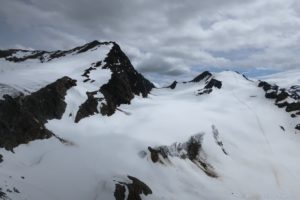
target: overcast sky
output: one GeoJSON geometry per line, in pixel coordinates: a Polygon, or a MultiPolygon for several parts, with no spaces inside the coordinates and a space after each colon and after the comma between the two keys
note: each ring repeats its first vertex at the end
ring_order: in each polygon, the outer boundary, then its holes
{"type": "Polygon", "coordinates": [[[269,70],[283,70],[299,68],[300,64],[300,1],[296,0],[80,0],[0,0],[0,48],[27,48],[51,50],[72,48],[93,40],[112,40],[118,42],[137,68],[142,72],[147,73],[153,72],[165,75],[179,75],[207,68],[220,69],[235,69],[247,70],[257,68],[263,68],[269,70]]]}

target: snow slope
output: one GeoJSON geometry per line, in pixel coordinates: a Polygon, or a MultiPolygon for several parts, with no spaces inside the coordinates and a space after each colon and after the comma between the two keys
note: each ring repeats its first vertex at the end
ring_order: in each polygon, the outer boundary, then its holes
{"type": "MultiPolygon", "coordinates": [[[[90,49],[88,52],[84,52],[79,54],[75,51],[64,56],[50,60],[46,62],[41,63],[40,59],[29,59],[23,62],[9,62],[3,58],[0,61],[0,84],[6,84],[26,94],[33,92],[41,88],[63,76],[68,76],[75,79],[79,81],[83,81],[86,78],[81,76],[85,69],[89,68],[93,62],[94,63],[104,60],[107,54],[112,47],[112,44],[108,44],[106,45],[100,45],[90,49]]],[[[110,70],[101,70],[101,73],[97,73],[97,76],[95,78],[96,82],[92,84],[88,83],[84,84],[84,87],[94,87],[91,85],[102,85],[109,80],[111,75],[110,70]]],[[[15,56],[19,57],[24,56],[21,52],[17,52],[15,56]]],[[[44,57],[48,57],[49,55],[45,53],[44,57]]],[[[24,53],[26,56],[29,53],[24,53]]]]}
{"type": "MultiPolygon", "coordinates": [[[[205,87],[206,81],[178,83],[174,89],[166,88],[154,88],[146,99],[136,95],[129,105],[123,103],[111,117],[98,114],[83,119],[74,124],[74,114],[86,97],[85,92],[99,87],[109,80],[111,72],[104,69],[93,71],[95,83],[83,82],[68,90],[65,100],[67,106],[62,118],[48,121],[46,127],[58,136],[71,142],[67,144],[63,144],[53,137],[46,140],[38,140],[16,147],[13,152],[0,149],[4,161],[0,165],[0,186],[10,199],[47,200],[80,200],[84,199],[99,200],[113,200],[116,182],[130,182],[126,176],[131,175],[146,183],[152,190],[152,195],[141,195],[142,199],[165,200],[177,200],[182,199],[195,200],[204,199],[208,200],[225,199],[231,200],[244,199],[260,199],[264,200],[285,199],[292,200],[300,199],[299,187],[300,183],[300,142],[299,131],[293,129],[300,119],[292,117],[282,109],[275,106],[273,101],[265,98],[264,90],[257,87],[258,81],[253,82],[234,72],[227,71],[213,74],[213,78],[222,82],[221,89],[216,88],[209,94],[198,95],[198,90],[205,87]],[[169,146],[176,142],[184,143],[192,136],[197,134],[202,136],[201,150],[202,158],[211,165],[218,176],[214,178],[209,176],[191,160],[170,156],[165,164],[152,162],[148,146],[155,147],[163,145],[169,146]],[[222,142],[226,155],[217,142],[222,142]],[[19,192],[14,192],[15,187],[19,192]]],[[[81,72],[93,63],[104,59],[111,47],[109,45],[77,55],[70,55],[43,63],[34,60],[16,63],[1,60],[0,82],[26,92],[31,92],[65,75],[78,80],[82,79],[81,72]]]]}

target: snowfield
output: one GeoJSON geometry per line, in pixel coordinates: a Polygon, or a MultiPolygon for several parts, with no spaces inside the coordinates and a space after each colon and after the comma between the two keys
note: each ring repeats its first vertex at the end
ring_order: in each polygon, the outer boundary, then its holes
{"type": "MultiPolygon", "coordinates": [[[[210,94],[197,95],[199,90],[205,87],[205,81],[196,82],[178,83],[174,89],[166,88],[154,88],[146,99],[136,95],[130,104],[122,104],[112,116],[104,116],[99,113],[74,123],[76,113],[79,107],[87,98],[85,92],[93,90],[108,82],[112,73],[107,69],[93,70],[90,76],[95,82],[83,82],[82,74],[91,64],[104,59],[112,46],[106,45],[84,53],[64,56],[44,63],[35,60],[31,60],[18,63],[10,62],[0,59],[0,83],[13,87],[24,93],[33,92],[63,76],[67,75],[78,81],[78,85],[68,90],[65,100],[67,107],[61,119],[48,120],[46,127],[58,136],[70,142],[63,144],[53,137],[49,139],[33,141],[16,147],[13,152],[0,149],[3,160],[0,164],[0,187],[6,194],[8,199],[17,200],[113,200],[116,182],[130,182],[127,175],[134,176],[149,186],[152,191],[151,195],[140,195],[143,200],[201,200],[222,200],[295,200],[300,199],[300,134],[295,128],[300,118],[293,118],[283,109],[277,107],[272,100],[266,99],[264,91],[258,87],[258,81],[247,80],[240,74],[229,71],[213,74],[213,78],[222,82],[222,89],[214,88],[210,94]],[[176,142],[185,143],[192,135],[202,134],[201,153],[202,159],[213,167],[217,177],[210,177],[191,160],[170,155],[164,164],[152,162],[148,147],[170,146],[176,142]],[[219,146],[220,141],[226,153],[219,146]]],[[[285,77],[280,82],[286,81],[285,77]]]]}

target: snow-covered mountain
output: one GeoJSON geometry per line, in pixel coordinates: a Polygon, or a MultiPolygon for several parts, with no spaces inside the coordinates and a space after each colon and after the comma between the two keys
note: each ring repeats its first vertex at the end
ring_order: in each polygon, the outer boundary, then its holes
{"type": "Polygon", "coordinates": [[[0,199],[25,200],[80,200],[84,199],[99,200],[166,200],[186,199],[190,200],[243,199],[287,199],[291,200],[300,198],[300,163],[298,159],[300,152],[300,100],[300,87],[295,85],[281,84],[280,76],[268,77],[264,80],[250,80],[239,73],[228,71],[213,74],[207,71],[189,80],[175,81],[168,86],[156,89],[153,84],[134,69],[127,57],[116,43],[95,41],[67,51],[58,51],[50,52],[42,51],[8,50],[0,51],[0,199]]]}

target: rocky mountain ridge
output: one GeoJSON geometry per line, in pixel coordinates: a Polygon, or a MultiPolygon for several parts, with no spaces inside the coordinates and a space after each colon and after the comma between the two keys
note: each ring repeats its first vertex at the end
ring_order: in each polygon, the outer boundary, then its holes
{"type": "Polygon", "coordinates": [[[298,153],[300,153],[298,119],[299,87],[294,85],[287,89],[262,81],[252,80],[236,72],[227,71],[216,73],[205,71],[189,81],[175,81],[167,87],[158,88],[135,69],[126,55],[115,42],[92,42],[70,50],[49,52],[45,51],[10,50],[0,51],[0,138],[0,199],[14,199],[51,200],[58,199],[71,200],[92,199],[120,200],[173,199],[207,200],[224,199],[234,200],[242,199],[246,196],[253,199],[265,199],[267,194],[274,198],[283,195],[291,199],[297,199],[297,187],[300,183],[299,170],[298,153]]]}

